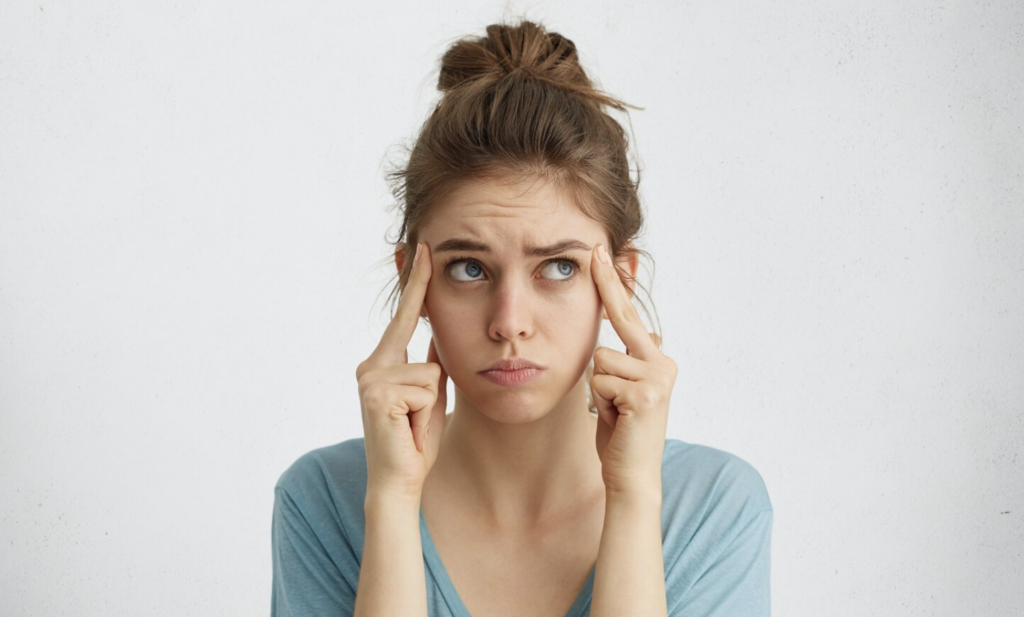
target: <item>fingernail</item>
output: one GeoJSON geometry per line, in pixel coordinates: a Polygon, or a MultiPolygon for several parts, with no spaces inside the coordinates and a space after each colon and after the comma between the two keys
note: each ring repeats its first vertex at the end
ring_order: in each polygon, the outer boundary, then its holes
{"type": "Polygon", "coordinates": [[[417,243],[417,245],[413,264],[417,263],[421,252],[421,247],[420,243],[417,243]]]}
{"type": "Polygon", "coordinates": [[[598,250],[598,254],[599,258],[602,262],[606,264],[610,264],[609,256],[604,245],[600,244],[598,250]]]}

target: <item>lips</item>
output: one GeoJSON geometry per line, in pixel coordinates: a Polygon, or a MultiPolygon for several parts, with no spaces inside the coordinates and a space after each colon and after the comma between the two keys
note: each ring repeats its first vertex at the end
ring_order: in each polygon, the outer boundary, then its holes
{"type": "Polygon", "coordinates": [[[531,381],[543,372],[547,368],[524,358],[499,359],[486,369],[479,372],[483,377],[499,385],[506,386],[518,386],[531,381]]]}
{"type": "Polygon", "coordinates": [[[525,358],[510,358],[506,359],[500,359],[481,372],[494,371],[517,371],[523,369],[533,369],[542,370],[546,368],[525,358]]]}
{"type": "Polygon", "coordinates": [[[516,370],[497,370],[483,371],[481,375],[492,382],[502,386],[519,386],[527,383],[531,381],[543,372],[543,369],[529,368],[524,368],[516,370]]]}

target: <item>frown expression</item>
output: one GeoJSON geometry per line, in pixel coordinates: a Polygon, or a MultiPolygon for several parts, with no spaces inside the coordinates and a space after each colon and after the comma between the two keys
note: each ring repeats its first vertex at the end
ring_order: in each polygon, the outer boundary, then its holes
{"type": "Polygon", "coordinates": [[[417,238],[431,248],[432,274],[424,301],[439,358],[456,387],[461,404],[467,404],[497,421],[516,423],[532,421],[550,412],[578,383],[594,352],[601,323],[602,304],[590,270],[592,247],[597,243],[609,243],[604,227],[578,210],[571,197],[554,183],[533,179],[511,184],[490,180],[474,180],[462,184],[435,208],[417,238]],[[547,368],[529,383],[512,387],[495,384],[479,374],[498,359],[525,358],[547,368]],[[533,249],[559,245],[564,245],[541,254],[533,249]]]}

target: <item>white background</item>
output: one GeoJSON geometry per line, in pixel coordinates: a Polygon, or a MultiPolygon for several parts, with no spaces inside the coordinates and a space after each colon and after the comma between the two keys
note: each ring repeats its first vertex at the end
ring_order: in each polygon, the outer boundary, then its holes
{"type": "MultiPolygon", "coordinates": [[[[392,269],[387,242],[398,230],[383,172],[401,156],[435,99],[437,59],[456,36],[482,33],[485,24],[524,13],[574,40],[590,73],[607,91],[645,109],[632,114],[649,229],[639,243],[655,257],[654,299],[665,335],[664,349],[680,366],[668,436],[731,451],[755,465],[767,483],[775,511],[772,557],[774,615],[1024,615],[1024,291],[1024,2],[930,2],[510,2],[22,2],[1,0],[0,15],[0,596],[4,615],[267,615],[271,583],[270,526],[274,482],[299,454],[363,434],[353,372],[384,331],[392,269]]],[[[423,362],[429,334],[421,324],[409,355],[423,362]]]]}

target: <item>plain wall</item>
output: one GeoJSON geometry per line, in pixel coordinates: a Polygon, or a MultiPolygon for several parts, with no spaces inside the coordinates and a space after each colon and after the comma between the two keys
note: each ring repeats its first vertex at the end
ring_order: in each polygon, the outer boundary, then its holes
{"type": "MultiPolygon", "coordinates": [[[[398,229],[384,177],[434,103],[437,60],[449,43],[507,15],[536,18],[577,43],[584,66],[605,90],[645,109],[631,114],[649,226],[638,243],[655,257],[653,296],[664,334],[664,351],[680,365],[667,436],[731,451],[755,465],[767,483],[776,513],[772,551],[773,613],[780,616],[945,615],[1024,615],[1024,353],[1024,2],[996,2],[519,2],[18,2],[0,1],[0,594],[4,615],[259,615],[270,611],[272,486],[285,468],[307,450],[363,435],[354,369],[374,349],[388,319],[387,288],[394,274],[388,243],[398,229]]],[[[429,335],[422,324],[410,349],[411,361],[424,361],[429,335]]],[[[608,325],[601,343],[623,348],[608,325]]]]}

